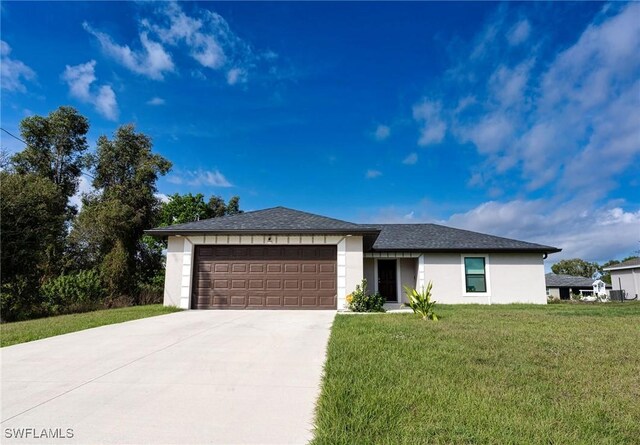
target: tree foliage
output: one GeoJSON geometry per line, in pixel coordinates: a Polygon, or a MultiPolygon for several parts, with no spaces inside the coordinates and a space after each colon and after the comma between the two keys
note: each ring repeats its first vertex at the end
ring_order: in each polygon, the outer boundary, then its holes
{"type": "Polygon", "coordinates": [[[598,273],[602,271],[600,267],[596,262],[588,262],[578,258],[562,260],[552,266],[551,269],[555,274],[562,274],[592,278],[598,273]]]}
{"type": "Polygon", "coordinates": [[[228,203],[225,203],[223,198],[216,196],[211,196],[205,204],[204,195],[200,193],[194,195],[190,193],[181,195],[176,193],[170,196],[168,201],[162,204],[160,215],[159,225],[165,226],[190,222],[233,214],[242,213],[239,206],[239,197],[235,196],[229,199],[228,203]]]}
{"type": "Polygon", "coordinates": [[[99,267],[110,297],[137,296],[138,282],[150,278],[141,276],[141,263],[148,251],[143,242],[143,231],[155,225],[161,202],[155,195],[157,191],[156,184],[159,177],[169,171],[171,163],[161,156],[152,152],[152,143],[148,136],[136,132],[133,125],[122,125],[115,133],[112,140],[103,135],[98,139],[96,155],[91,158],[94,168],[93,187],[101,192],[84,197],[82,210],[74,227],[72,238],[74,246],[87,261],[99,267]]]}

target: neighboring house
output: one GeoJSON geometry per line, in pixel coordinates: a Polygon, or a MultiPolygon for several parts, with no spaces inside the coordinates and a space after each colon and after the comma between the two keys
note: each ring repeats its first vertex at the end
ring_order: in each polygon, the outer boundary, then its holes
{"type": "Polygon", "coordinates": [[[543,259],[550,253],[559,252],[557,248],[431,224],[357,224],[281,207],[268,209],[148,230],[147,234],[168,238],[164,304],[188,309],[342,309],[346,307],[345,298],[366,277],[370,291],[378,291],[390,302],[405,302],[403,285],[421,289],[432,280],[434,298],[440,303],[546,303],[543,259]]]}
{"type": "MultiPolygon", "coordinates": [[[[571,298],[571,294],[581,294],[581,291],[588,291],[582,293],[592,294],[594,290],[594,279],[585,277],[560,274],[549,273],[545,275],[547,295],[554,298],[564,300],[568,300],[571,298]]],[[[606,290],[611,290],[611,285],[606,284],[606,290]]]]}
{"type": "Polygon", "coordinates": [[[613,290],[623,290],[625,294],[625,299],[638,299],[640,294],[640,258],[634,258],[612,266],[603,269],[606,271],[610,271],[613,290]]]}

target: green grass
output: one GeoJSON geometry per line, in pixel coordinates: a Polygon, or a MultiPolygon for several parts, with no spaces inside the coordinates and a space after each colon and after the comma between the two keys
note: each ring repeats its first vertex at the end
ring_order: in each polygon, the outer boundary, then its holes
{"type": "Polygon", "coordinates": [[[443,318],[438,322],[425,322],[410,314],[362,315],[337,315],[332,329],[321,395],[317,406],[315,444],[637,444],[640,437],[640,303],[611,303],[604,305],[568,304],[543,306],[523,305],[495,306],[437,306],[436,311],[443,318]]]}
{"type": "Polygon", "coordinates": [[[102,310],[84,313],[57,316],[32,320],[0,324],[0,346],[3,347],[68,333],[105,325],[143,318],[166,314],[177,311],[180,309],[159,305],[144,305],[114,309],[102,310]]]}

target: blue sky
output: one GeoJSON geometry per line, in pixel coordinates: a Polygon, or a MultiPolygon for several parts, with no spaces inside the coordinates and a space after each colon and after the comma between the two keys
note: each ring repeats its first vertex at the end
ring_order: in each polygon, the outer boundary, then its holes
{"type": "MultiPolygon", "coordinates": [[[[173,171],[158,182],[161,194],[196,192],[226,196],[239,195],[244,210],[282,205],[358,222],[433,222],[562,247],[564,251],[549,260],[573,257],[602,261],[629,255],[640,248],[640,3],[601,3],[307,3],[147,3],[103,2],[31,3],[2,2],[2,127],[17,134],[20,119],[31,114],[46,114],[61,105],[72,105],[91,120],[91,146],[101,133],[110,135],[119,124],[131,122],[153,138],[155,149],[173,162],[173,171]]],[[[2,134],[2,147],[11,152],[22,149],[20,143],[2,134]]],[[[85,177],[82,190],[90,188],[85,177]]]]}

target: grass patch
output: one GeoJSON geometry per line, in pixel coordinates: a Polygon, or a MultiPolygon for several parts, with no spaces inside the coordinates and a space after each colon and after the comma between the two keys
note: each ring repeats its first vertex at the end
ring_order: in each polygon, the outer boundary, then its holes
{"type": "Polygon", "coordinates": [[[8,323],[0,324],[0,346],[3,347],[68,333],[105,325],[171,313],[181,310],[176,308],[159,305],[145,305],[104,310],[75,314],[64,315],[32,320],[8,323]]]}
{"type": "Polygon", "coordinates": [[[315,444],[569,444],[636,444],[640,435],[640,303],[609,304],[579,305],[438,306],[437,311],[442,317],[440,322],[423,322],[412,314],[358,315],[337,315],[332,329],[321,395],[317,405],[315,444]]]}

